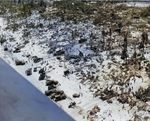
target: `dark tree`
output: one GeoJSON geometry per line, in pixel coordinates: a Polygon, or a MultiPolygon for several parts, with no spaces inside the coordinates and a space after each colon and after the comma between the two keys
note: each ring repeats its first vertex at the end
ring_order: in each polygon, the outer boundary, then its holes
{"type": "Polygon", "coordinates": [[[123,27],[122,22],[119,22],[118,25],[119,29],[121,29],[123,27]]]}
{"type": "Polygon", "coordinates": [[[32,9],[34,6],[34,2],[35,1],[31,0],[31,3],[30,4],[32,9]]]}
{"type": "Polygon", "coordinates": [[[148,43],[148,36],[147,32],[144,31],[141,36],[142,36],[142,42],[140,44],[139,48],[141,49],[142,48],[143,49],[142,52],[143,50],[142,54],[143,58],[144,56],[144,50],[145,46],[144,45],[148,43]]]}
{"type": "Polygon", "coordinates": [[[147,32],[143,32],[142,35],[142,40],[143,44],[147,44],[148,42],[148,36],[147,32]]]}
{"type": "Polygon", "coordinates": [[[124,37],[123,52],[122,50],[122,52],[121,59],[125,60],[123,59],[127,60],[128,55],[127,52],[127,40],[128,42],[127,38],[128,32],[127,32],[124,37]]]}
{"type": "Polygon", "coordinates": [[[134,51],[133,58],[136,58],[137,57],[136,46],[136,42],[134,45],[134,51]]]}
{"type": "Polygon", "coordinates": [[[41,7],[45,5],[44,1],[42,0],[40,0],[40,5],[41,7]]]}
{"type": "Polygon", "coordinates": [[[103,45],[102,47],[104,51],[106,47],[105,39],[104,41],[105,32],[103,27],[102,33],[103,41],[102,40],[103,45]]]}

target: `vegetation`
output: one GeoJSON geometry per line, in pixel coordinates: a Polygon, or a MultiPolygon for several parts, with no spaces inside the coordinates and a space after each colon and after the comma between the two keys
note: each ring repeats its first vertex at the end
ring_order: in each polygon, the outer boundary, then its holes
{"type": "Polygon", "coordinates": [[[117,10],[127,10],[128,8],[129,7],[125,4],[122,4],[118,5],[114,8],[117,10]]]}
{"type": "Polygon", "coordinates": [[[4,3],[0,5],[0,14],[2,14],[6,13],[7,9],[10,14],[11,12],[11,15],[17,14],[17,16],[24,17],[26,17],[31,14],[32,10],[39,9],[40,5],[41,4],[35,4],[33,1],[33,0],[30,2],[25,4],[23,3],[13,4],[15,3],[7,4],[9,3],[4,3]]]}
{"type": "Polygon", "coordinates": [[[93,5],[89,4],[91,5],[88,5],[82,2],[78,1],[55,1],[54,4],[54,6],[58,8],[59,10],[56,14],[56,15],[61,17],[63,21],[64,20],[72,20],[76,22],[79,17],[81,22],[81,19],[84,19],[84,17],[86,18],[93,14],[94,9],[95,10],[97,11],[97,7],[93,5]]]}
{"type": "Polygon", "coordinates": [[[146,88],[148,89],[143,89],[141,86],[140,88],[137,93],[136,91],[136,95],[135,93],[137,99],[141,100],[145,102],[148,102],[146,101],[150,100],[150,87],[146,88]]]}
{"type": "Polygon", "coordinates": [[[83,8],[83,10],[86,9],[87,9],[87,7],[84,3],[80,2],[74,2],[74,3],[73,5],[71,1],[54,1],[54,6],[60,9],[73,10],[74,11],[78,9],[82,10],[83,8]]]}
{"type": "Polygon", "coordinates": [[[137,28],[147,28],[148,26],[144,23],[143,23],[139,25],[138,24],[137,28]]]}
{"type": "Polygon", "coordinates": [[[9,29],[13,31],[14,32],[18,30],[18,27],[19,29],[22,25],[22,23],[18,24],[16,23],[14,23],[9,25],[4,29],[8,30],[9,29]]]}
{"type": "Polygon", "coordinates": [[[107,16],[106,14],[102,13],[97,15],[96,15],[94,20],[93,23],[94,25],[95,23],[95,25],[103,22],[103,19],[104,21],[107,16]]]}
{"type": "MultiPolygon", "coordinates": [[[[17,4],[10,3],[12,4],[8,4],[2,3],[4,4],[0,5],[0,14],[3,14],[3,16],[5,12],[6,14],[7,9],[9,14],[10,12],[10,15],[8,16],[6,16],[7,24],[9,25],[5,28],[6,30],[9,29],[13,31],[13,32],[17,30],[21,27],[23,23],[16,23],[16,21],[18,21],[27,17],[30,15],[31,15],[31,14],[33,10],[38,10],[41,6],[42,8],[44,4],[40,2],[39,4],[35,4],[33,1],[33,0],[30,2],[25,4],[20,2],[17,4]]],[[[32,27],[35,25],[26,25],[32,27]]],[[[42,25],[39,26],[42,27],[42,25]]],[[[24,34],[25,36],[27,35],[25,34],[24,34]]]]}
{"type": "Polygon", "coordinates": [[[126,21],[125,25],[128,26],[132,25],[133,22],[131,20],[127,20],[129,21],[126,21]]]}
{"type": "Polygon", "coordinates": [[[141,11],[141,16],[144,17],[150,16],[150,6],[141,11]]]}
{"type": "MultiPolygon", "coordinates": [[[[61,17],[61,20],[66,22],[68,22],[64,20],[72,20],[76,23],[79,21],[90,19],[94,24],[99,26],[95,26],[94,31],[91,31],[90,40],[91,49],[96,53],[97,57],[100,51],[106,51],[106,55],[110,55],[112,51],[113,56],[115,55],[120,57],[120,55],[122,60],[123,58],[123,63],[120,61],[118,65],[118,63],[115,57],[110,58],[114,65],[108,64],[108,68],[109,72],[103,72],[103,68],[99,77],[105,81],[113,80],[115,85],[120,85],[120,87],[126,86],[130,80],[134,76],[142,76],[137,72],[143,71],[142,59],[138,55],[136,52],[141,52],[141,49],[143,49],[143,56],[144,54],[144,48],[146,48],[145,44],[148,43],[148,34],[144,30],[142,36],[132,36],[132,33],[129,32],[133,30],[136,32],[141,30],[136,28],[140,28],[144,29],[148,27],[147,25],[148,21],[144,17],[142,23],[139,18],[133,17],[135,12],[136,14],[137,8],[130,8],[123,4],[121,5],[116,5],[110,4],[104,5],[101,1],[97,4],[90,4],[88,5],[84,3],[80,2],[74,2],[72,5],[72,1],[55,1],[53,7],[57,7],[56,12],[48,14],[46,12],[41,14],[41,17],[47,21],[52,15],[61,17]],[[136,51],[136,46],[140,45],[139,46],[139,50],[136,51]],[[134,53],[129,50],[134,48],[134,53]],[[115,64],[116,64],[117,69],[113,68],[115,64]],[[128,55],[133,55],[130,59],[128,55]],[[96,29],[101,31],[95,32],[96,29]],[[98,25],[103,24],[103,27],[98,25]],[[101,76],[104,73],[107,75],[101,76]],[[119,69],[119,64],[122,64],[120,67],[119,69]],[[105,77],[104,79],[100,77],[105,77]],[[147,22],[143,22],[144,20],[147,22]],[[142,42],[139,41],[142,40],[142,42]],[[114,69],[110,70],[112,68],[114,69]]],[[[14,5],[14,4],[7,5],[8,9],[9,10],[5,10],[6,6],[0,6],[1,11],[0,12],[4,14],[7,11],[12,14],[10,16],[6,16],[7,24],[9,25],[5,28],[11,30],[14,32],[23,25],[25,26],[22,37],[25,44],[29,43],[30,39],[27,39],[31,37],[30,32],[34,29],[39,29],[39,37],[45,30],[45,24],[39,22],[43,19],[39,18],[38,24],[32,23],[28,23],[26,20],[23,24],[22,21],[23,19],[31,15],[32,11],[37,9],[38,7],[43,10],[44,4],[42,0],[40,4],[34,5],[33,0],[31,3],[14,5]]],[[[134,96],[138,99],[145,102],[149,100],[150,90],[150,86],[146,89],[140,88],[138,92],[136,92],[134,96]]],[[[117,96],[117,90],[110,90],[109,86],[99,90],[104,92],[102,94],[103,99],[108,99],[107,97],[117,96]]],[[[98,71],[92,73],[86,74],[83,71],[82,78],[83,76],[82,82],[89,80],[95,85],[95,82],[100,80],[94,76],[96,72],[100,72],[98,71]]],[[[87,45],[88,43],[90,41],[81,37],[79,31],[72,31],[72,41],[77,36],[81,38],[78,42],[81,47],[85,41],[87,45]]],[[[33,63],[40,63],[43,59],[36,56],[32,56],[33,63]]],[[[79,51],[79,56],[86,62],[89,58],[84,57],[82,52],[79,51]]],[[[150,79],[150,64],[147,64],[146,71],[150,79]]],[[[45,79],[45,74],[44,70],[40,74],[39,80],[45,79]]],[[[118,98],[119,102],[125,102],[129,103],[124,97],[118,98]]],[[[0,38],[0,43],[2,44],[7,40],[4,36],[0,38]]],[[[141,11],[140,15],[146,17],[141,13],[147,9],[145,9],[139,9],[137,16],[141,11]]],[[[91,64],[91,68],[96,68],[96,65],[91,64]]],[[[84,31],[83,36],[86,36],[86,31],[84,31]]],[[[97,59],[95,60],[100,63],[102,63],[97,59]]],[[[49,28],[52,28],[49,22],[49,28]]],[[[58,51],[54,55],[59,54],[58,51]]],[[[123,92],[122,95],[126,95],[123,92]]],[[[77,61],[79,60],[77,56],[77,61]]],[[[30,55],[27,55],[28,58],[30,55]]],[[[99,96],[101,93],[98,93],[99,96]]],[[[90,55],[87,56],[91,57],[90,55]]],[[[98,87],[95,88],[98,89],[98,87]]]]}
{"type": "Polygon", "coordinates": [[[127,37],[128,33],[126,33],[124,38],[124,42],[123,47],[124,47],[122,52],[121,59],[126,59],[126,61],[128,56],[127,51],[127,44],[128,42],[127,37]]]}
{"type": "Polygon", "coordinates": [[[1,5],[0,6],[0,15],[1,15],[6,13],[6,9],[5,6],[1,5]]]}

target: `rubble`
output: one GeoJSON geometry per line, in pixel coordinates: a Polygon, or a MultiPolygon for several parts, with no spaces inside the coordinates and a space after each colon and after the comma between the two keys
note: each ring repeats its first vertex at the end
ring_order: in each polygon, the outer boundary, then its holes
{"type": "Polygon", "coordinates": [[[79,98],[80,96],[81,95],[76,93],[74,94],[73,95],[74,98],[79,98]]]}
{"type": "Polygon", "coordinates": [[[25,72],[27,76],[33,75],[32,74],[32,68],[30,68],[25,71],[25,72]]]}
{"type": "Polygon", "coordinates": [[[25,62],[17,59],[15,61],[16,66],[21,65],[25,65],[25,62]]]}

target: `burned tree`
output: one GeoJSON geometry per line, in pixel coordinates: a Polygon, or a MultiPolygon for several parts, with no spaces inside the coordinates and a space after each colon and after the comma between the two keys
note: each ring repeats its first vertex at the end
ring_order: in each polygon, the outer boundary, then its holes
{"type": "Polygon", "coordinates": [[[118,25],[118,31],[120,35],[121,33],[121,28],[123,27],[122,22],[119,22],[118,25]]]}
{"type": "Polygon", "coordinates": [[[103,28],[102,32],[103,42],[102,40],[103,46],[102,47],[104,51],[106,46],[105,43],[106,45],[105,41],[104,36],[106,36],[106,34],[104,30],[104,28],[103,28]]]}
{"type": "Polygon", "coordinates": [[[107,38],[108,46],[107,44],[109,53],[108,57],[108,59],[111,52],[112,46],[112,23],[109,29],[109,34],[110,38],[108,40],[107,38]]]}
{"type": "Polygon", "coordinates": [[[133,58],[136,58],[137,56],[136,47],[136,43],[135,41],[134,47],[134,51],[133,58]]]}
{"type": "Polygon", "coordinates": [[[144,31],[142,34],[142,40],[143,44],[147,44],[148,42],[148,36],[147,32],[144,31]]]}
{"type": "Polygon", "coordinates": [[[46,7],[46,2],[45,4],[44,0],[40,0],[39,4],[42,8],[42,6],[46,7]]]}
{"type": "Polygon", "coordinates": [[[144,50],[145,46],[144,45],[148,43],[148,36],[147,32],[144,31],[141,36],[142,36],[142,42],[140,44],[139,48],[141,49],[142,47],[142,57],[144,57],[144,50]]]}
{"type": "Polygon", "coordinates": [[[129,32],[125,33],[124,40],[123,49],[121,57],[121,59],[125,60],[123,59],[127,60],[128,55],[127,52],[127,37],[128,33],[129,32]]]}

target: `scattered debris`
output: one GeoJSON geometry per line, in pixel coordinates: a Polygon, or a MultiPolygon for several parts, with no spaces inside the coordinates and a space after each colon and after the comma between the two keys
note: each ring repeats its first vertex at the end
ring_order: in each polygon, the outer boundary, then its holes
{"type": "Polygon", "coordinates": [[[127,98],[125,98],[122,96],[117,99],[120,103],[122,103],[123,104],[127,102],[127,98]]]}
{"type": "Polygon", "coordinates": [[[47,80],[46,82],[46,86],[55,85],[59,84],[58,83],[58,81],[51,80],[47,80]]]}
{"type": "Polygon", "coordinates": [[[15,63],[17,66],[20,65],[25,65],[25,62],[17,59],[16,58],[15,63]]]}
{"type": "Polygon", "coordinates": [[[107,103],[113,103],[112,100],[107,100],[107,103]]]}
{"type": "Polygon", "coordinates": [[[39,70],[39,74],[40,74],[39,80],[44,80],[46,75],[45,72],[44,68],[43,68],[39,70]]]}
{"type": "Polygon", "coordinates": [[[83,43],[87,41],[87,39],[81,39],[80,38],[79,43],[83,43]]]}
{"type": "Polygon", "coordinates": [[[33,70],[33,72],[37,72],[37,68],[35,67],[33,70]]]}
{"type": "Polygon", "coordinates": [[[69,72],[71,71],[67,70],[65,71],[64,72],[64,76],[67,76],[71,73],[69,72]]]}
{"type": "Polygon", "coordinates": [[[8,49],[6,45],[4,48],[4,51],[8,51],[8,49]]]}
{"type": "Polygon", "coordinates": [[[56,85],[49,85],[48,88],[48,90],[55,89],[56,87],[56,85]]]}
{"type": "Polygon", "coordinates": [[[100,112],[100,109],[96,104],[93,109],[89,111],[91,112],[88,114],[92,115],[97,114],[95,113],[100,112]]]}
{"type": "Polygon", "coordinates": [[[25,71],[25,72],[27,76],[33,75],[32,74],[32,68],[30,68],[25,71]]]}
{"type": "Polygon", "coordinates": [[[65,51],[61,50],[57,51],[54,53],[54,56],[59,56],[65,54],[65,51]]]}
{"type": "Polygon", "coordinates": [[[44,68],[42,68],[39,70],[39,74],[42,73],[46,72],[45,71],[44,68]]]}
{"type": "Polygon", "coordinates": [[[44,80],[46,75],[45,72],[44,72],[40,74],[39,80],[44,80]]]}
{"type": "Polygon", "coordinates": [[[32,58],[35,64],[36,63],[37,63],[41,61],[42,60],[44,59],[42,58],[40,58],[36,56],[33,56],[32,58]]]}
{"type": "Polygon", "coordinates": [[[52,99],[57,102],[58,101],[60,101],[66,99],[67,97],[64,93],[64,91],[60,91],[55,89],[50,89],[52,90],[45,91],[45,95],[48,96],[52,99]]]}
{"type": "Polygon", "coordinates": [[[17,48],[12,52],[14,53],[18,53],[22,51],[18,48],[17,48]]]}
{"type": "Polygon", "coordinates": [[[80,96],[81,95],[76,93],[74,94],[73,95],[74,98],[79,98],[80,96]]]}
{"type": "Polygon", "coordinates": [[[45,91],[45,95],[48,96],[49,96],[54,93],[57,93],[57,90],[55,89],[51,89],[53,90],[49,90],[45,91]]]}
{"type": "Polygon", "coordinates": [[[57,60],[62,60],[62,58],[61,57],[57,57],[57,60]]]}
{"type": "Polygon", "coordinates": [[[68,107],[69,108],[73,108],[77,105],[76,104],[75,102],[71,102],[68,107]]]}

